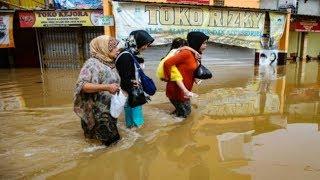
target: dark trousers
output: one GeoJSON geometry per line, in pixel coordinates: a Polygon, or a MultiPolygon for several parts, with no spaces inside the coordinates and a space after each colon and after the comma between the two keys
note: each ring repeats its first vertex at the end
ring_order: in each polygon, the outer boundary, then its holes
{"type": "Polygon", "coordinates": [[[181,117],[186,118],[191,112],[191,105],[190,100],[184,101],[179,101],[170,99],[171,104],[172,103],[175,108],[174,114],[178,117],[181,117]]]}

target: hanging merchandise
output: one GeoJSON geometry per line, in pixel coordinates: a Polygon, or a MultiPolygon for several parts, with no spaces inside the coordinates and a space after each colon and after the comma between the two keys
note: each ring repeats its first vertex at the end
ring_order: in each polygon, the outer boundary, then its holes
{"type": "Polygon", "coordinates": [[[10,48],[14,47],[13,30],[13,14],[0,14],[0,48],[10,48]]]}
{"type": "Polygon", "coordinates": [[[278,13],[269,13],[270,19],[270,45],[269,45],[271,49],[276,49],[279,47],[277,47],[284,32],[286,21],[286,15],[278,13]]]}

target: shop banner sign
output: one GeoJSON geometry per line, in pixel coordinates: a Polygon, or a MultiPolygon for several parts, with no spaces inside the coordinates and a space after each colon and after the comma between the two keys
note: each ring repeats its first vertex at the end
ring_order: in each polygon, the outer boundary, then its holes
{"type": "Polygon", "coordinates": [[[285,27],[286,23],[286,15],[277,13],[273,13],[271,12],[269,13],[270,19],[270,31],[271,47],[277,49],[277,46],[284,32],[285,27]]]}
{"type": "Polygon", "coordinates": [[[209,41],[219,43],[245,47],[255,49],[261,49],[261,45],[260,40],[264,29],[265,13],[260,12],[242,11],[229,10],[206,7],[197,7],[185,5],[174,5],[146,4],[142,3],[136,4],[120,2],[113,2],[113,13],[115,18],[117,38],[120,39],[124,39],[129,35],[131,31],[141,29],[145,30],[151,34],[155,39],[153,45],[170,44],[173,38],[180,37],[186,38],[188,32],[193,31],[199,31],[203,32],[210,37],[209,41]]]}
{"type": "Polygon", "coordinates": [[[13,30],[13,14],[6,14],[4,15],[0,15],[0,48],[10,48],[14,47],[13,30]]]}
{"type": "MultiPolygon", "coordinates": [[[[211,0],[130,0],[133,2],[148,2],[165,3],[178,3],[183,4],[181,3],[186,4],[201,4],[208,5],[212,2],[214,1],[211,0]]],[[[121,2],[121,0],[116,0],[119,1],[121,2]]],[[[125,1],[129,1],[127,0],[122,0],[125,1]]]]}
{"type": "Polygon", "coordinates": [[[168,0],[165,2],[176,3],[181,3],[196,4],[205,4],[209,5],[210,4],[210,0],[168,0]]]}
{"type": "Polygon", "coordinates": [[[69,10],[67,11],[37,11],[19,12],[20,27],[68,27],[91,26],[113,26],[113,23],[112,17],[107,17],[103,16],[103,12],[100,10],[69,10]],[[111,22],[112,24],[107,24],[111,22]]]}
{"type": "Polygon", "coordinates": [[[291,24],[291,30],[294,30],[300,32],[320,32],[320,21],[296,21],[292,23],[291,24]]]}
{"type": "Polygon", "coordinates": [[[102,0],[53,0],[55,8],[58,9],[102,9],[102,0]]]}

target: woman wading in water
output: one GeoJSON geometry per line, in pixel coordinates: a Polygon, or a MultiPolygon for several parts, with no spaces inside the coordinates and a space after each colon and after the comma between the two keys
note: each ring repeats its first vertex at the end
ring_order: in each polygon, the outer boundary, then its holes
{"type": "Polygon", "coordinates": [[[118,141],[120,138],[117,127],[117,119],[110,115],[110,108],[111,96],[120,90],[120,78],[115,67],[115,59],[119,52],[118,45],[119,41],[109,36],[103,35],[92,40],[90,44],[90,53],[91,57],[84,64],[80,72],[75,91],[74,104],[74,111],[80,118],[85,137],[87,138],[100,140],[104,144],[108,146],[118,141]]]}

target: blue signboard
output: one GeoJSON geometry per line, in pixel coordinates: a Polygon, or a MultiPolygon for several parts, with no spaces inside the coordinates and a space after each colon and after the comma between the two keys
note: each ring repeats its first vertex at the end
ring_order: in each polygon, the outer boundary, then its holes
{"type": "Polygon", "coordinates": [[[54,5],[56,9],[102,9],[102,0],[54,0],[54,5]]]}

